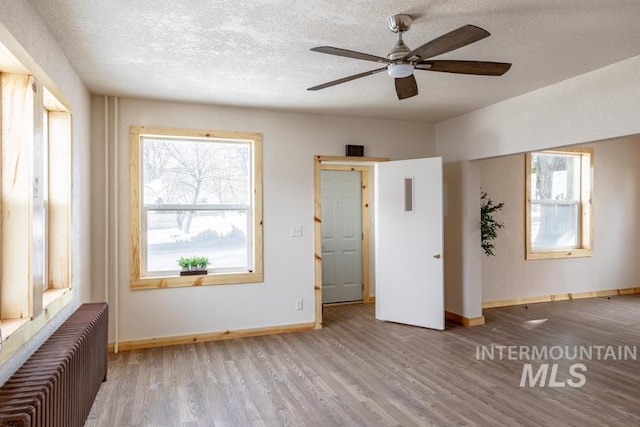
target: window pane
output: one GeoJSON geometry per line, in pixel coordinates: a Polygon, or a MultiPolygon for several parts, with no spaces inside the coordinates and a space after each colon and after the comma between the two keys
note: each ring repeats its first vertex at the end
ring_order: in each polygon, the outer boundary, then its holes
{"type": "Polygon", "coordinates": [[[147,272],[177,271],[181,268],[176,264],[179,257],[204,256],[209,258],[210,268],[222,269],[227,268],[238,270],[248,270],[252,268],[249,264],[247,237],[247,211],[204,211],[148,210],[146,219],[147,253],[147,272]]]}
{"type": "Polygon", "coordinates": [[[155,204],[229,204],[246,205],[250,204],[251,166],[250,143],[233,143],[195,139],[142,138],[142,161],[143,201],[144,205],[155,204]]]}
{"type": "Polygon", "coordinates": [[[531,200],[551,200],[578,201],[580,197],[580,154],[531,153],[531,200]]]}
{"type": "Polygon", "coordinates": [[[544,249],[573,248],[578,247],[578,238],[579,234],[578,223],[578,205],[574,204],[555,205],[553,204],[531,204],[531,235],[532,249],[544,249]]]}

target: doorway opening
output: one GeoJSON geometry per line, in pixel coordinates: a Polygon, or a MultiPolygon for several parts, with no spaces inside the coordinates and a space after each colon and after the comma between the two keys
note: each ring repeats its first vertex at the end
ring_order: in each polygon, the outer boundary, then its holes
{"type": "Polygon", "coordinates": [[[314,223],[315,245],[314,255],[315,275],[315,329],[322,328],[322,313],[323,299],[327,302],[338,302],[342,297],[346,301],[361,301],[367,303],[374,302],[375,298],[371,295],[370,282],[370,261],[371,227],[370,202],[371,198],[370,181],[373,177],[372,168],[375,163],[388,161],[388,158],[360,158],[316,155],[314,159],[314,223]],[[359,214],[358,223],[346,224],[347,227],[326,227],[323,236],[323,206],[326,213],[331,212],[330,222],[337,215],[349,214],[351,218],[359,214]],[[346,261],[336,261],[340,249],[345,253],[346,261]],[[348,230],[345,236],[336,236],[335,230],[342,230],[348,230]],[[332,189],[323,193],[323,179],[332,189]],[[354,182],[359,182],[360,194],[355,195],[354,182]],[[324,285],[327,281],[331,283],[325,298],[324,285]],[[335,280],[336,268],[339,274],[343,275],[343,279],[335,280]],[[346,187],[339,185],[340,181],[351,181],[346,187]],[[331,204],[332,208],[327,210],[325,204],[331,204]],[[329,271],[329,275],[324,274],[323,267],[329,271]],[[353,230],[359,230],[360,236],[355,235],[358,231],[353,230]],[[352,206],[355,202],[360,206],[352,206]]]}

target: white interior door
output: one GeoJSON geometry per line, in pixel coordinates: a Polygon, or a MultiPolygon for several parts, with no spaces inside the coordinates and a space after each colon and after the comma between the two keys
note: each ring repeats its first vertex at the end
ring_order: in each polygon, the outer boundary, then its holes
{"type": "Polygon", "coordinates": [[[376,319],[443,330],[445,325],[442,251],[443,245],[442,158],[428,158],[379,163],[375,167],[376,216],[375,225],[376,319]]]}
{"type": "Polygon", "coordinates": [[[360,171],[344,170],[321,170],[322,217],[322,283],[323,303],[331,303],[363,300],[362,266],[362,215],[361,204],[362,192],[361,175],[360,171]]]}

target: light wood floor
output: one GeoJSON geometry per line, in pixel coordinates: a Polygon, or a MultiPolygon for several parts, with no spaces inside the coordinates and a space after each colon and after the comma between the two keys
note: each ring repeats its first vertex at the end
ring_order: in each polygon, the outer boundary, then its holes
{"type": "MultiPolygon", "coordinates": [[[[487,325],[470,328],[451,325],[443,332],[375,321],[373,305],[344,305],[324,308],[324,330],[124,352],[110,356],[108,381],[102,385],[86,425],[91,426],[404,426],[499,426],[640,426],[640,360],[614,361],[582,361],[588,369],[584,387],[519,387],[524,361],[476,360],[476,345],[568,346],[640,346],[640,295],[598,299],[545,303],[485,310],[487,325]]],[[[560,365],[558,379],[568,379],[571,360],[549,361],[560,365]]]]}

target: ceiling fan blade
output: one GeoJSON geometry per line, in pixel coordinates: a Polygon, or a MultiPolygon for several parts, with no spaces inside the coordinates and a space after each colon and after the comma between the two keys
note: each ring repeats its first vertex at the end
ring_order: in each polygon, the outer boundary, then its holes
{"type": "Polygon", "coordinates": [[[396,78],[395,81],[396,91],[397,95],[400,100],[412,97],[418,94],[417,82],[414,76],[410,74],[410,76],[403,78],[396,78]]]}
{"type": "Polygon", "coordinates": [[[431,71],[466,74],[476,75],[499,76],[503,75],[510,69],[511,65],[510,63],[475,61],[443,60],[430,60],[416,64],[415,69],[431,71]]]}
{"type": "Polygon", "coordinates": [[[364,77],[378,73],[387,69],[386,66],[382,68],[373,70],[346,77],[309,88],[307,90],[313,91],[322,89],[343,83],[363,77],[364,77]]]}
{"type": "Polygon", "coordinates": [[[362,53],[344,49],[328,46],[321,46],[317,47],[311,48],[311,51],[323,53],[333,55],[351,58],[376,62],[387,63],[392,62],[386,58],[378,56],[362,53]]]}
{"type": "Polygon", "coordinates": [[[408,53],[402,60],[408,61],[417,56],[421,60],[427,59],[444,53],[449,52],[480,40],[489,36],[489,32],[479,27],[471,25],[465,25],[428,42],[408,53]]]}

